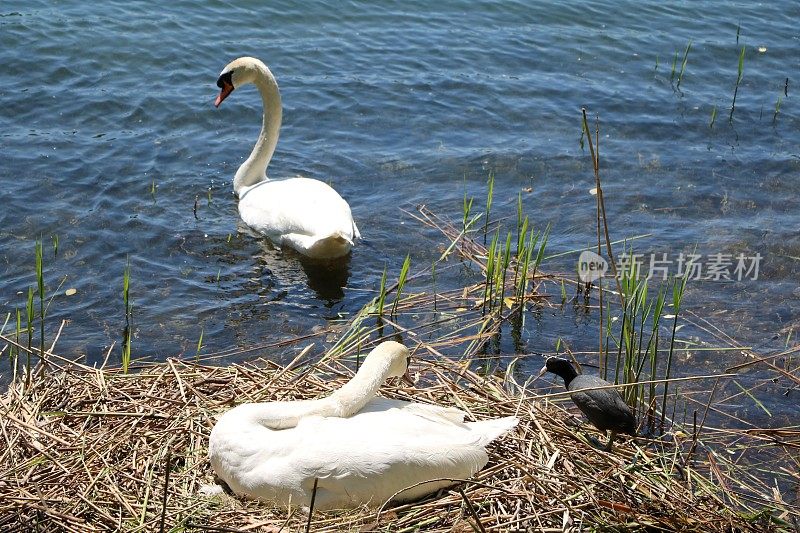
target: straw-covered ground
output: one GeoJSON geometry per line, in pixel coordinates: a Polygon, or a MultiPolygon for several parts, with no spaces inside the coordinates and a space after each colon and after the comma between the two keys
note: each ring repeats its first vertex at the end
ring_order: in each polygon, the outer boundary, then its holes
{"type": "MultiPolygon", "coordinates": [[[[623,439],[610,454],[592,444],[594,431],[574,409],[562,389],[547,395],[518,368],[520,361],[542,354],[501,354],[499,340],[504,330],[519,337],[526,313],[550,304],[542,285],[547,279],[537,269],[544,243],[535,257],[534,236],[511,261],[507,253],[466,238],[466,231],[422,209],[413,217],[445,234],[451,243],[440,259],[456,253],[487,275],[474,285],[443,291],[403,291],[403,285],[434,274],[426,270],[407,276],[407,264],[398,279],[349,321],[300,337],[246,350],[255,357],[249,362],[219,367],[219,358],[244,360],[244,352],[228,352],[192,361],[173,359],[157,363],[134,363],[127,373],[116,367],[95,368],[56,355],[52,346],[41,361],[39,350],[21,345],[21,337],[0,334],[0,342],[14,354],[15,377],[7,392],[0,395],[0,532],[53,531],[518,531],[646,530],[651,531],[800,531],[800,427],[758,428],[728,413],[713,397],[738,371],[758,365],[772,379],[796,388],[800,381],[793,358],[800,346],[765,357],[737,348],[746,361],[720,374],[674,378],[670,381],[709,384],[710,389],[679,394],[674,386],[666,404],[666,429],[654,438],[623,439]],[[242,402],[315,398],[329,393],[352,376],[362,355],[386,337],[403,341],[413,352],[412,369],[418,377],[416,388],[385,385],[380,393],[391,397],[458,407],[472,420],[516,414],[521,424],[490,446],[490,464],[474,477],[419,502],[326,513],[276,507],[224,494],[206,497],[200,488],[215,482],[207,456],[208,437],[218,414],[242,402]],[[693,404],[696,422],[683,426],[675,408],[678,397],[693,404]],[[704,424],[709,409],[731,423],[717,428],[704,424]],[[26,349],[38,364],[28,377],[22,365],[26,349]],[[394,301],[384,304],[385,295],[394,292],[394,301]]],[[[566,278],[558,279],[563,299],[566,278]]]]}
{"type": "MultiPolygon", "coordinates": [[[[51,362],[50,370],[25,389],[20,380],[0,399],[0,531],[302,531],[309,525],[307,512],[274,507],[225,495],[208,497],[199,494],[201,486],[214,482],[207,456],[208,436],[217,415],[239,402],[318,397],[341,385],[354,371],[353,356],[321,359],[312,364],[304,352],[286,368],[265,359],[224,367],[174,360],[140,366],[126,375],[116,368],[94,369],[82,365],[51,362]]],[[[676,448],[624,441],[610,454],[591,446],[569,413],[546,398],[536,399],[504,376],[477,374],[474,363],[418,356],[412,366],[418,377],[417,388],[385,386],[381,393],[391,397],[460,407],[471,420],[515,414],[521,418],[518,428],[491,446],[490,464],[474,478],[416,504],[311,514],[310,530],[472,531],[622,529],[724,531],[762,531],[773,527],[766,514],[746,516],[729,506],[725,490],[682,461],[676,448]]]]}

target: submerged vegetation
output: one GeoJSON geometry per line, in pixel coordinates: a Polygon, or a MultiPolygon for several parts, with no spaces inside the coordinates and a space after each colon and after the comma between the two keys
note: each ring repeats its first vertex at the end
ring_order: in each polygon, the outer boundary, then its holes
{"type": "MultiPolygon", "coordinates": [[[[728,121],[732,124],[737,103],[737,99],[744,74],[744,66],[747,49],[746,45],[739,45],[740,39],[741,26],[737,24],[736,33],[736,49],[738,59],[737,63],[736,76],[733,87],[733,93],[730,106],[728,121]]],[[[693,40],[689,39],[684,50],[682,59],[679,66],[679,50],[674,51],[669,80],[675,92],[682,97],[684,96],[681,86],[686,72],[689,54],[693,45],[693,40]]],[[[772,119],[773,125],[777,123],[778,116],[783,102],[788,96],[789,78],[781,78],[783,96],[779,95],[774,102],[774,109],[772,119]]],[[[718,112],[717,105],[712,104],[711,115],[708,125],[709,129],[713,130],[718,112]]],[[[763,118],[763,110],[765,105],[773,105],[771,100],[767,102],[762,102],[759,119],[763,118]]],[[[656,76],[659,68],[659,55],[656,54],[654,72],[656,76]]],[[[767,46],[760,46],[757,50],[759,54],[767,52],[767,46]]],[[[583,134],[580,143],[583,150],[583,134]]]]}

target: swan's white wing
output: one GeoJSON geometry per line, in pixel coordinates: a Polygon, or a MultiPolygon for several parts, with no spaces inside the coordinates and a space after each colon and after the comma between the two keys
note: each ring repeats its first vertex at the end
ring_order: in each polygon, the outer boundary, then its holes
{"type": "Polygon", "coordinates": [[[410,488],[397,499],[412,500],[453,483],[449,481],[430,481],[444,478],[463,479],[471,476],[486,464],[488,456],[484,448],[485,436],[462,422],[453,420],[454,411],[424,405],[401,402],[399,406],[383,410],[378,409],[381,403],[385,408],[396,401],[386,400],[371,405],[372,411],[361,412],[350,418],[328,418],[304,419],[296,428],[301,442],[295,455],[285,458],[289,464],[289,470],[301,472],[303,490],[310,496],[314,480],[318,480],[316,505],[321,509],[351,506],[353,502],[371,502],[378,506],[399,491],[410,488]]]}
{"type": "Polygon", "coordinates": [[[443,407],[435,405],[391,399],[380,397],[374,397],[359,413],[359,415],[367,413],[382,411],[387,411],[391,409],[398,409],[410,414],[435,422],[449,422],[463,425],[465,413],[457,408],[447,407],[443,407]]]}
{"type": "Polygon", "coordinates": [[[248,226],[278,242],[283,235],[296,234],[323,238],[339,234],[352,242],[355,238],[353,221],[349,206],[335,190],[321,181],[305,178],[293,178],[284,180],[271,180],[260,183],[244,191],[240,196],[239,209],[242,219],[248,226]]]}
{"type": "Polygon", "coordinates": [[[232,436],[229,440],[212,437],[216,449],[211,463],[228,462],[222,470],[236,472],[235,479],[227,480],[235,492],[284,504],[309,505],[315,478],[318,483],[315,504],[319,509],[347,507],[368,502],[378,506],[405,488],[397,500],[413,500],[453,483],[436,479],[466,479],[485,465],[488,459],[484,446],[516,423],[512,418],[469,423],[462,422],[463,413],[457,410],[375,397],[359,414],[348,418],[308,416],[301,419],[296,427],[277,431],[251,425],[238,429],[234,425],[222,426],[232,436]]]}

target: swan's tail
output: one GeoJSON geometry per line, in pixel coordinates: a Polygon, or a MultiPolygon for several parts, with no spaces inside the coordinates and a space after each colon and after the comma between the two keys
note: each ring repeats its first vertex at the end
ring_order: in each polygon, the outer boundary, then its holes
{"type": "Polygon", "coordinates": [[[471,430],[479,434],[481,443],[484,446],[488,444],[513,428],[519,423],[518,417],[510,416],[508,417],[467,423],[471,430]]]}
{"type": "Polygon", "coordinates": [[[323,237],[306,235],[295,233],[285,234],[281,236],[281,244],[290,246],[302,254],[312,258],[321,259],[333,259],[346,255],[353,246],[353,240],[343,232],[337,231],[323,237]]]}
{"type": "Polygon", "coordinates": [[[354,244],[355,235],[353,239],[352,239],[340,231],[337,231],[326,238],[331,239],[341,244],[342,245],[350,246],[351,248],[354,244]]]}

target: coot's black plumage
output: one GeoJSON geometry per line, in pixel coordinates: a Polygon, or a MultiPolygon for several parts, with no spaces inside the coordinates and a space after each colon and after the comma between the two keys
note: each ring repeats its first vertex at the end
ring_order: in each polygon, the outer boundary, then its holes
{"type": "Polygon", "coordinates": [[[636,436],[636,420],[633,412],[623,399],[617,390],[613,388],[580,391],[584,389],[611,386],[609,382],[598,377],[589,375],[578,375],[571,363],[565,359],[552,357],[547,360],[545,369],[563,378],[568,391],[579,391],[569,394],[572,400],[587,417],[591,423],[601,431],[611,431],[606,449],[610,450],[616,433],[624,433],[632,436],[636,436]]]}

